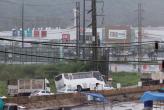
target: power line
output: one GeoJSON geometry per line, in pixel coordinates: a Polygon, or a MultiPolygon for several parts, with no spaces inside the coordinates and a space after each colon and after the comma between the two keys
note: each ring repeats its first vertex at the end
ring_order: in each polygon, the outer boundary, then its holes
{"type": "MultiPolygon", "coordinates": [[[[123,61],[113,61],[99,60],[86,59],[82,59],[70,58],[66,58],[62,57],[64,58],[58,57],[53,57],[38,55],[29,54],[25,53],[27,54],[14,52],[4,51],[0,50],[0,52],[5,53],[14,54],[18,55],[22,55],[34,57],[46,58],[57,59],[61,59],[71,61],[80,61],[95,62],[103,62],[118,63],[135,63],[139,62],[135,60],[123,61]]],[[[140,61],[140,63],[159,63],[157,62],[162,61],[162,58],[161,60],[157,60],[153,62],[151,61],[153,60],[148,60],[150,61],[146,60],[148,61],[140,61]]]]}
{"type": "MultiPolygon", "coordinates": [[[[73,47],[77,47],[75,46],[68,46],[68,44],[71,44],[74,45],[72,44],[76,45],[76,43],[56,43],[52,44],[53,42],[52,43],[40,41],[41,42],[35,41],[24,41],[24,43],[28,43],[39,44],[45,45],[56,46],[64,46],[73,47]]],[[[118,48],[123,46],[119,46],[119,45],[115,47],[111,46],[93,46],[92,44],[92,47],[89,43],[88,45],[90,46],[80,46],[80,48],[118,48]]],[[[1,40],[10,41],[13,42],[11,41],[20,42],[22,43],[22,41],[18,40],[11,39],[1,38],[0,39],[1,40]]],[[[147,42],[142,42],[141,46],[142,45],[153,44],[156,42],[154,41],[149,41],[147,42]]],[[[138,46],[138,43],[137,45],[126,46],[124,47],[129,47],[138,46]]],[[[158,42],[160,43],[164,43],[164,42],[160,41],[162,42],[158,42]]],[[[81,44],[83,43],[78,43],[81,44]]]]}

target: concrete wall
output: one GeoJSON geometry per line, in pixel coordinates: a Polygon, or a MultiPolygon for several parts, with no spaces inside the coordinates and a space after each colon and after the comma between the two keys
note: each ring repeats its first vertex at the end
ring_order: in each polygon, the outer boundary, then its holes
{"type": "MultiPolygon", "coordinates": [[[[138,72],[138,65],[126,64],[110,64],[109,67],[110,68],[112,72],[138,72]]],[[[161,66],[159,65],[141,65],[141,72],[144,73],[159,72],[161,68],[161,66]]]]}

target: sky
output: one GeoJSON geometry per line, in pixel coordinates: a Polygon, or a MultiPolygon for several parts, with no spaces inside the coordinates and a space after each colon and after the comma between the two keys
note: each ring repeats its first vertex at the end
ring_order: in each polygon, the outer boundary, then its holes
{"type": "MultiPolygon", "coordinates": [[[[137,24],[137,11],[138,3],[142,3],[143,9],[143,25],[146,26],[163,26],[164,24],[164,19],[163,21],[164,15],[164,0],[102,0],[104,1],[104,5],[103,7],[103,3],[97,3],[97,11],[98,15],[101,14],[105,15],[104,16],[104,23],[103,21],[103,17],[98,16],[98,24],[99,26],[112,25],[132,25],[136,26],[137,24]],[[101,10],[103,9],[104,11],[101,10]]],[[[58,27],[56,26],[67,27],[73,25],[73,8],[75,8],[75,3],[76,1],[80,1],[81,5],[81,18],[82,20],[82,15],[83,7],[82,9],[83,0],[24,0],[24,19],[25,27],[58,27]]],[[[0,30],[5,30],[10,29],[16,27],[20,27],[21,25],[22,6],[23,0],[0,0],[0,30]]],[[[86,25],[89,25],[91,22],[91,18],[90,14],[87,14],[88,10],[91,10],[90,1],[86,1],[86,25]]]]}

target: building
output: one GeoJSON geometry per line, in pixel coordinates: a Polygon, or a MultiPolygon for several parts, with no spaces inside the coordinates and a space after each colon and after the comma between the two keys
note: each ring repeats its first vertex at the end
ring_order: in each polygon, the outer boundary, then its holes
{"type": "Polygon", "coordinates": [[[130,43],[132,40],[132,30],[131,26],[123,25],[116,25],[112,26],[107,26],[105,29],[105,36],[104,40],[105,40],[104,42],[108,45],[115,45],[120,44],[124,46],[129,45],[126,43],[130,43]]]}

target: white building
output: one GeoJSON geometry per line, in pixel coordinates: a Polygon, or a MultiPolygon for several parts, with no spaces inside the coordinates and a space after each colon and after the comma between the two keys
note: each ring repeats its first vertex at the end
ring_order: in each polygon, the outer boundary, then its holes
{"type": "MultiPolygon", "coordinates": [[[[26,36],[29,34],[27,34],[27,30],[26,29],[24,33],[25,38],[24,36],[24,41],[56,41],[54,40],[59,41],[61,41],[66,40],[67,42],[72,41],[76,41],[76,28],[72,27],[64,29],[62,29],[59,27],[55,28],[51,28],[41,29],[43,28],[35,29],[31,29],[31,33],[30,36],[26,36]],[[43,33],[42,33],[44,30],[44,36],[42,35],[43,33]]],[[[14,30],[16,31],[16,35],[13,34],[13,31],[6,31],[0,32],[0,36],[1,38],[5,38],[17,40],[22,40],[22,36],[20,31],[14,30]]],[[[100,39],[100,41],[102,41],[104,36],[104,28],[98,28],[97,31],[98,35],[100,39]]],[[[90,28],[86,28],[86,35],[91,37],[92,35],[92,29],[90,28]]],[[[82,30],[81,33],[81,37],[83,37],[82,34],[82,30]]]]}

